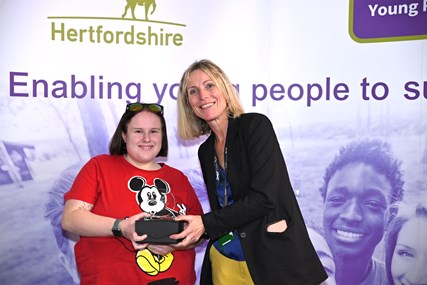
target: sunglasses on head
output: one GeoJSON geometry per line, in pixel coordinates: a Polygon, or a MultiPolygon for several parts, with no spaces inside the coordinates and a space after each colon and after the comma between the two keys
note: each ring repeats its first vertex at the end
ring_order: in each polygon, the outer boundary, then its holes
{"type": "Polygon", "coordinates": [[[136,112],[141,111],[145,108],[147,108],[151,111],[157,114],[162,115],[163,115],[163,110],[164,110],[163,106],[158,104],[152,103],[131,103],[126,106],[126,112],[129,111],[136,112]]]}

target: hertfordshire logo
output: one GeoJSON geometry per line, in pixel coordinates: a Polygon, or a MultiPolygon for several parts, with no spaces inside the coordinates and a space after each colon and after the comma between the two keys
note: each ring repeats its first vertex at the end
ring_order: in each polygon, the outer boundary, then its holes
{"type": "Polygon", "coordinates": [[[127,0],[127,4],[126,4],[124,12],[122,16],[123,19],[126,15],[129,8],[130,9],[132,14],[132,18],[136,20],[135,16],[134,11],[137,4],[141,6],[144,6],[145,4],[145,20],[148,20],[148,13],[151,6],[152,8],[151,14],[153,14],[156,8],[156,4],[154,0],[152,1],[143,1],[127,0]]]}
{"type": "Polygon", "coordinates": [[[66,42],[80,44],[112,44],[119,45],[124,44],[129,45],[152,46],[182,46],[184,41],[183,35],[176,31],[187,25],[177,23],[155,20],[150,20],[157,8],[156,0],[126,0],[124,7],[124,11],[116,13],[114,17],[90,16],[49,16],[48,19],[51,20],[50,31],[52,41],[66,42]],[[145,18],[141,19],[135,15],[144,12],[145,18]]]}

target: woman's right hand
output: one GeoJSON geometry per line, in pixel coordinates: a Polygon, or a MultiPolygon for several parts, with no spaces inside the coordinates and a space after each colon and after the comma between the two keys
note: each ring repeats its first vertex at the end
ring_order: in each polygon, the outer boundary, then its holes
{"type": "Polygon", "coordinates": [[[175,218],[176,221],[182,221],[186,222],[186,226],[182,232],[178,234],[171,235],[171,238],[176,239],[182,239],[182,241],[174,247],[178,249],[191,248],[198,245],[201,237],[205,232],[205,228],[202,219],[200,215],[182,215],[175,218]]]}
{"type": "Polygon", "coordinates": [[[139,236],[136,232],[135,229],[135,225],[136,221],[144,218],[148,218],[152,216],[151,215],[147,213],[143,212],[141,213],[140,213],[125,219],[120,222],[119,227],[124,237],[131,241],[133,246],[135,250],[139,250],[144,249],[149,245],[146,243],[136,243],[142,241],[147,238],[147,235],[143,235],[139,236]]]}

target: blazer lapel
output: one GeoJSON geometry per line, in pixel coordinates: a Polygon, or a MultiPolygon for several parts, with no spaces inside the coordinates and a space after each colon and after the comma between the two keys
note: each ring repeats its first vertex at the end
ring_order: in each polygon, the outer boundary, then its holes
{"type": "Polygon", "coordinates": [[[240,147],[239,140],[240,136],[239,131],[240,120],[238,117],[237,119],[229,118],[229,122],[228,126],[227,135],[226,145],[227,149],[227,177],[231,187],[234,200],[239,199],[238,186],[240,177],[235,173],[240,173],[238,170],[241,164],[240,157],[240,147]]]}
{"type": "Polygon", "coordinates": [[[212,133],[207,139],[204,143],[204,148],[201,157],[203,161],[202,165],[206,166],[204,170],[205,171],[206,183],[207,188],[214,191],[207,191],[209,199],[211,202],[211,205],[215,205],[212,210],[219,208],[218,200],[215,194],[216,192],[216,186],[214,160],[215,151],[214,149],[215,135],[212,133]],[[216,202],[212,203],[214,201],[216,202]]]}

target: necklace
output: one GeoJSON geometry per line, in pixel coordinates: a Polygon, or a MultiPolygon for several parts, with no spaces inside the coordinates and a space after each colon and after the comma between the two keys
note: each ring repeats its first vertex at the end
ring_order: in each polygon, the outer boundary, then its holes
{"type": "Polygon", "coordinates": [[[220,185],[221,183],[222,182],[224,191],[224,198],[223,207],[226,207],[228,203],[228,199],[227,182],[227,147],[225,147],[224,152],[224,173],[225,173],[223,181],[220,180],[219,164],[218,159],[216,154],[215,153],[214,160],[214,166],[215,168],[217,185],[220,185]]]}

